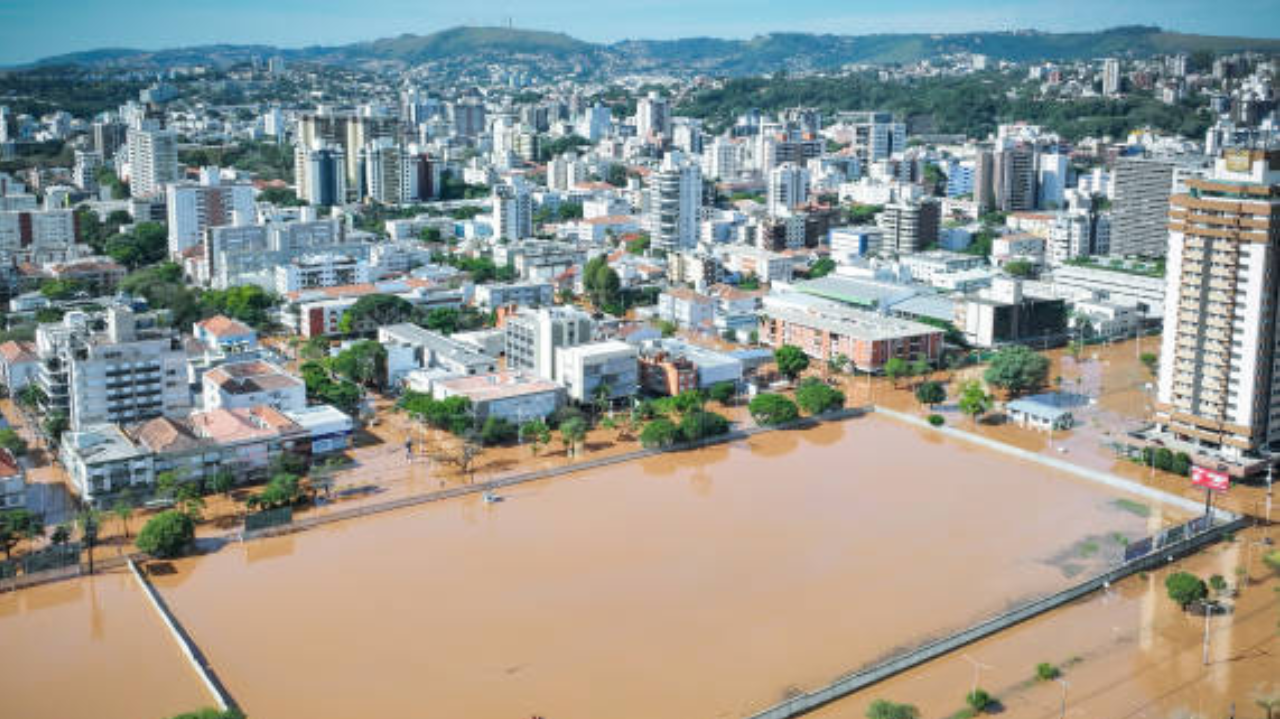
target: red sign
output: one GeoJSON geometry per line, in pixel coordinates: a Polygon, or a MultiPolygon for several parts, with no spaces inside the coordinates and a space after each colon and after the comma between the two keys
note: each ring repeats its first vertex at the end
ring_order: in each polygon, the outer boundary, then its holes
{"type": "Polygon", "coordinates": [[[1227,473],[1202,467],[1194,466],[1191,470],[1191,480],[1192,484],[1205,487],[1211,490],[1218,491],[1225,491],[1229,489],[1230,483],[1230,478],[1227,473]]]}

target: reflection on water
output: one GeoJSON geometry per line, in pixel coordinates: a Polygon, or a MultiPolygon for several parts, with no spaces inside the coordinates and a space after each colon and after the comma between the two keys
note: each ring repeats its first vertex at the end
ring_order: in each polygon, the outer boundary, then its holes
{"type": "Polygon", "coordinates": [[[180,577],[157,577],[156,583],[249,714],[280,719],[322,716],[414,716],[427,701],[433,716],[503,717],[571,717],[739,716],[776,700],[789,687],[810,687],[901,646],[989,615],[1012,599],[1065,586],[1064,573],[1038,559],[1066,551],[1083,536],[1142,533],[1146,519],[1107,508],[1108,493],[1097,487],[951,442],[923,444],[914,428],[870,416],[832,428],[776,433],[695,452],[679,452],[504,492],[505,501],[489,506],[473,496],[260,543],[289,542],[288,556],[268,562],[248,562],[231,552],[177,563],[180,577]],[[251,613],[228,594],[252,597],[251,613]],[[927,571],[909,571],[926,557],[927,571]]]}
{"type": "Polygon", "coordinates": [[[147,719],[168,716],[210,704],[200,684],[127,573],[117,571],[0,595],[0,716],[24,719],[66,719],[84,717],[99,719],[147,719]]]}

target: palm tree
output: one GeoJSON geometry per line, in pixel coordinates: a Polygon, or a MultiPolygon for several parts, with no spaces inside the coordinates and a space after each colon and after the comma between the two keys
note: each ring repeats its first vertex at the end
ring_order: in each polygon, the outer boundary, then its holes
{"type": "Polygon", "coordinates": [[[130,539],[130,535],[128,522],[133,514],[134,508],[132,502],[126,497],[120,497],[113,506],[112,511],[121,523],[124,536],[126,540],[130,539]]]}
{"type": "Polygon", "coordinates": [[[1280,694],[1274,694],[1267,696],[1255,697],[1255,703],[1266,711],[1267,715],[1267,719],[1272,719],[1274,711],[1280,707],[1280,694]]]}
{"type": "Polygon", "coordinates": [[[593,395],[595,409],[598,417],[604,414],[610,408],[611,404],[612,389],[608,383],[602,382],[596,388],[593,395]]]}
{"type": "Polygon", "coordinates": [[[94,574],[94,557],[93,548],[97,542],[100,519],[100,515],[98,511],[91,508],[84,508],[77,516],[77,522],[80,528],[83,542],[88,553],[89,574],[94,574]]]}

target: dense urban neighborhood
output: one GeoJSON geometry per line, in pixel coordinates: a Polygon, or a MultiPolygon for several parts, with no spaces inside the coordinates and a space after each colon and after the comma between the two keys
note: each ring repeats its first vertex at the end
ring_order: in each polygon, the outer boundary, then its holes
{"type": "Polygon", "coordinates": [[[922,716],[1271,717],[1280,703],[1280,581],[1271,517],[1273,467],[1280,454],[1280,40],[1216,39],[1134,26],[1096,33],[870,37],[768,36],[749,48],[698,40],[591,45],[560,34],[473,27],[358,45],[290,50],[244,46],[76,53],[0,72],[0,637],[0,715],[18,717],[152,717],[326,716],[812,716],[912,719],[922,716]],[[39,593],[86,586],[165,617],[145,648],[87,647],[68,619],[46,640],[30,617],[68,611],[84,598],[38,600],[39,593]],[[334,646],[306,659],[280,651],[326,642],[320,625],[386,609],[385,625],[350,630],[458,651],[456,668],[421,663],[335,630],[334,646]],[[66,661],[75,678],[116,662],[132,673],[160,665],[155,696],[99,675],[104,703],[24,678],[66,661]],[[57,662],[13,667],[57,646],[57,662]],[[389,597],[416,595],[429,619],[389,597]],[[339,569],[352,586],[311,584],[339,569]],[[221,615],[241,590],[245,617],[221,615]],[[335,685],[305,698],[299,680],[335,685]],[[704,600],[722,616],[684,613],[704,600]],[[776,598],[753,583],[795,587],[776,598]]]}

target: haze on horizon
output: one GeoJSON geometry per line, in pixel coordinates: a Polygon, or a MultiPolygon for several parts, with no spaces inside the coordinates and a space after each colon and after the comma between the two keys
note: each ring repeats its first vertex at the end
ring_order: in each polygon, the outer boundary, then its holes
{"type": "Polygon", "coordinates": [[[52,13],[47,0],[0,0],[0,65],[24,63],[59,54],[103,48],[160,49],[220,43],[273,45],[286,48],[346,44],[409,33],[425,34],[460,25],[512,25],[517,28],[559,31],[587,41],[608,42],[629,38],[662,39],[701,36],[739,38],[779,31],[816,32],[854,35],[875,33],[996,31],[1029,28],[1053,32],[1092,31],[1121,25],[1146,24],[1187,33],[1280,38],[1280,4],[1272,0],[1222,0],[1210,4],[1199,0],[1086,0],[1049,4],[999,0],[980,6],[948,0],[903,0],[892,7],[866,0],[815,0],[798,6],[767,0],[614,0],[605,6],[588,0],[496,0],[479,10],[401,0],[366,0],[359,2],[328,0],[221,0],[216,3],[185,3],[168,0],[63,0],[52,13]]]}

